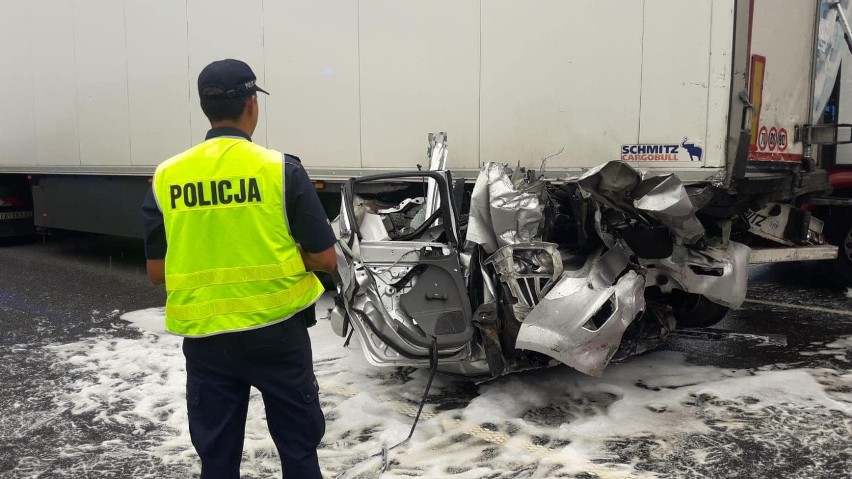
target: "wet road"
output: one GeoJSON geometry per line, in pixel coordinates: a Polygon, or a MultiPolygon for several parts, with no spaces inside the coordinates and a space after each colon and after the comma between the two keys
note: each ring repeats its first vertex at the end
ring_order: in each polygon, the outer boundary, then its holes
{"type": "MultiPolygon", "coordinates": [[[[659,351],[611,368],[600,381],[560,367],[514,375],[479,385],[439,378],[412,446],[401,448],[381,476],[368,455],[405,436],[426,375],[410,370],[372,368],[360,361],[357,349],[342,352],[322,321],[312,332],[329,429],[320,454],[328,477],[719,477],[849,477],[852,461],[852,298],[823,282],[818,265],[792,264],[752,268],[748,302],[710,331],[677,334],[659,351]]],[[[182,428],[180,371],[171,371],[180,358],[175,339],[142,332],[118,317],[127,312],[162,306],[165,294],[147,283],[140,241],[80,234],[64,234],[33,243],[4,242],[0,250],[0,478],[141,477],[188,478],[197,467],[182,428]]],[[[247,441],[247,477],[275,477],[275,457],[260,420],[247,441]]]]}
{"type": "MultiPolygon", "coordinates": [[[[46,240],[27,243],[7,240],[0,247],[0,382],[3,386],[0,404],[0,478],[42,477],[74,477],[61,472],[81,463],[102,464],[103,447],[98,446],[115,434],[110,428],[101,428],[92,422],[92,414],[77,415],[57,405],[54,392],[69,386],[75,378],[66,374],[66,368],[44,349],[51,345],[72,343],[86,337],[97,337],[105,332],[133,336],[136,332],[112,327],[120,313],[163,304],[166,293],[149,285],[144,272],[144,257],[139,241],[104,236],[61,233],[46,240]],[[81,454],[67,454],[72,448],[81,454]]],[[[77,477],[133,477],[139,463],[152,463],[145,453],[105,466],[103,471],[85,472],[77,477]]]]}

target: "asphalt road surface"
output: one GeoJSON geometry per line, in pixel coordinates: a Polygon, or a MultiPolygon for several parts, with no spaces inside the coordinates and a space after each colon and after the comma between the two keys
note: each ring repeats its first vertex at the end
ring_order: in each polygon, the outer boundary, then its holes
{"type": "MultiPolygon", "coordinates": [[[[747,303],[711,330],[678,332],[662,349],[610,367],[603,378],[588,378],[565,367],[519,373],[478,385],[439,376],[412,441],[380,454],[406,437],[427,377],[422,370],[377,368],[366,364],[356,344],[345,349],[324,320],[311,330],[316,367],[328,429],[319,453],[326,477],[542,478],[553,477],[781,477],[834,478],[852,476],[852,298],[822,280],[818,264],[799,264],[753,267],[747,303]]],[[[166,294],[146,281],[141,241],[65,232],[32,242],[4,241],[0,251],[0,478],[185,478],[197,473],[198,465],[187,436],[179,339],[154,331],[166,294]]],[[[280,477],[276,455],[262,421],[262,407],[255,398],[250,411],[243,477],[280,477]]]]}

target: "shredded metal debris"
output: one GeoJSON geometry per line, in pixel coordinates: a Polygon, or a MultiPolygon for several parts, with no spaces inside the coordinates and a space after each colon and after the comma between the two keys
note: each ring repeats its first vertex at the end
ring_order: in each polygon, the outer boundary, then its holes
{"type": "MultiPolygon", "coordinates": [[[[376,365],[432,367],[445,373],[484,378],[561,362],[586,374],[600,376],[608,364],[659,346],[676,328],[709,326],[722,319],[729,308],[738,308],[744,300],[750,248],[731,239],[733,230],[758,226],[700,213],[720,186],[717,177],[685,186],[676,175],[651,176],[620,161],[612,161],[561,182],[544,181],[543,173],[486,162],[471,190],[453,179],[447,168],[447,135],[442,133],[429,135],[430,170],[352,178],[343,187],[341,215],[334,223],[339,235],[336,307],[330,312],[335,332],[344,337],[356,332],[368,361],[376,365]]],[[[802,240],[813,241],[805,228],[802,240]]]]}

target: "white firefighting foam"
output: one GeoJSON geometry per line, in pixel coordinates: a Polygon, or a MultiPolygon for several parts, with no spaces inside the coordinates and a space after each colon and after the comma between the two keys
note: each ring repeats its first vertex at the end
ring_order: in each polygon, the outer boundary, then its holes
{"type": "MultiPolygon", "coordinates": [[[[772,464],[761,464],[761,456],[737,463],[738,439],[749,438],[767,453],[766,462],[778,462],[792,437],[846,448],[852,417],[852,374],[831,370],[738,370],[688,364],[679,353],[655,352],[609,368],[601,379],[588,377],[564,367],[507,376],[478,386],[438,376],[413,440],[387,453],[388,469],[381,474],[382,456],[371,457],[407,437],[428,372],[369,366],[354,341],[347,350],[325,320],[310,330],[327,429],[319,454],[325,477],[440,478],[522,477],[539,478],[586,473],[602,477],[713,476],[713,470],[772,471],[772,464]]],[[[135,440],[117,439],[96,445],[116,460],[136,460],[140,451],[151,457],[151,467],[141,464],[134,477],[163,477],[164,471],[182,478],[199,470],[186,423],[184,363],[178,338],[163,333],[163,309],[157,308],[122,315],[144,332],[135,339],[100,336],[69,344],[48,347],[65,370],[68,379],[54,399],[58,411],[68,411],[88,428],[127,431],[135,440]]],[[[281,477],[278,458],[266,427],[261,399],[255,390],[251,398],[242,471],[245,478],[281,477]]],[[[68,459],[67,477],[81,477],[82,471],[98,471],[98,465],[73,460],[85,455],[78,445],[57,452],[68,459]]],[[[852,351],[852,340],[846,338],[825,346],[837,355],[852,351]]]]}

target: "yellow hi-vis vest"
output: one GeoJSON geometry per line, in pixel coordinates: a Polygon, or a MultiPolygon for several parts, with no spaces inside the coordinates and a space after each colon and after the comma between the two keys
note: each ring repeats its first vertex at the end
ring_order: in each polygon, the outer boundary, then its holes
{"type": "Polygon", "coordinates": [[[307,272],[289,228],[284,201],[283,161],[281,152],[267,149],[241,138],[219,137],[204,142],[160,164],[154,174],[153,191],[163,215],[167,242],[165,273],[167,296],[165,312],[167,330],[177,335],[197,337],[262,327],[288,318],[316,302],[323,292],[322,285],[312,272],[307,272]]]}

